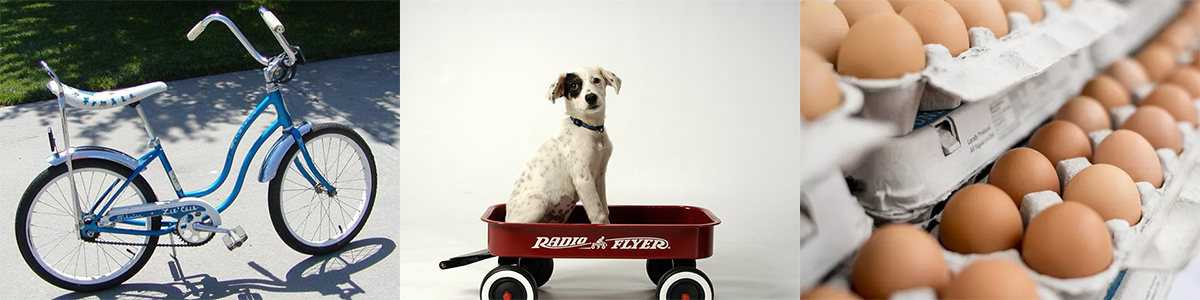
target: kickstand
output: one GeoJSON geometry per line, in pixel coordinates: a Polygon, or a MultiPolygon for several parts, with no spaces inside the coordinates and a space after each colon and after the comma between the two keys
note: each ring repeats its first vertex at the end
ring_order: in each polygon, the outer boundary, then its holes
{"type": "MultiPolygon", "coordinates": [[[[176,281],[184,281],[185,278],[179,258],[177,255],[177,247],[171,247],[171,252],[170,256],[172,260],[171,262],[168,262],[169,268],[172,272],[173,279],[176,281]],[[173,266],[170,265],[173,264],[173,266]]],[[[172,244],[175,244],[176,242],[175,236],[169,234],[172,244]]]]}

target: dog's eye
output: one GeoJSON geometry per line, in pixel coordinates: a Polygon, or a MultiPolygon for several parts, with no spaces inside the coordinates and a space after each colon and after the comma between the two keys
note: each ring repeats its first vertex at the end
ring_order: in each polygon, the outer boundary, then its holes
{"type": "Polygon", "coordinates": [[[573,83],[569,85],[570,90],[575,90],[579,88],[579,84],[577,83],[573,83]]]}
{"type": "Polygon", "coordinates": [[[598,78],[593,78],[593,81],[591,81],[595,84],[599,84],[600,83],[600,79],[598,78]]]}

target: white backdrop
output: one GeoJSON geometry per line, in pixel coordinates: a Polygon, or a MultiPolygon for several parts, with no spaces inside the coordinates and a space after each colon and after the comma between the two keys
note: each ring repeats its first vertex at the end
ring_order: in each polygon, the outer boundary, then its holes
{"type": "MultiPolygon", "coordinates": [[[[597,1],[507,2],[401,1],[400,95],[401,209],[398,216],[378,215],[373,218],[401,217],[398,247],[402,299],[477,299],[481,279],[496,263],[494,259],[443,272],[435,266],[440,260],[486,247],[486,225],[478,219],[487,206],[505,202],[523,163],[565,117],[562,101],[552,105],[543,95],[559,74],[585,66],[600,66],[612,71],[624,80],[620,95],[608,89],[606,129],[615,145],[607,177],[609,203],[690,205],[708,208],[724,221],[715,228],[714,256],[698,261],[698,267],[712,279],[717,296],[728,299],[798,298],[799,286],[799,32],[798,1],[734,2],[597,1]]],[[[653,298],[654,287],[646,277],[642,260],[556,260],[554,276],[541,291],[542,299],[653,298]]]]}

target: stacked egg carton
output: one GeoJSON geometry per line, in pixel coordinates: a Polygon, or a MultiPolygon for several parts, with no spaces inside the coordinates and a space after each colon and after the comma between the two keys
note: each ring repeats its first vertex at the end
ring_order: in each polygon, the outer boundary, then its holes
{"type": "Polygon", "coordinates": [[[987,28],[970,29],[971,49],[954,58],[939,44],[926,45],[929,65],[921,72],[890,80],[870,80],[842,77],[865,91],[864,116],[887,121],[911,132],[894,139],[863,160],[861,167],[848,173],[852,191],[870,215],[880,222],[918,222],[930,219],[932,208],[981,171],[1002,153],[1025,137],[1069,98],[1093,75],[1096,68],[1087,47],[1126,20],[1127,14],[1121,6],[1105,0],[1077,0],[1065,11],[1052,1],[1043,2],[1045,17],[1041,23],[1031,24],[1029,18],[1018,12],[1009,13],[1008,18],[1013,31],[1000,39],[994,39],[987,28]]]}
{"type": "MultiPolygon", "coordinates": [[[[1195,142],[1187,142],[1181,160],[1169,149],[1156,150],[1158,160],[1153,163],[1161,165],[1165,182],[1157,189],[1154,184],[1144,181],[1133,183],[1133,179],[1123,179],[1136,187],[1141,219],[1132,226],[1123,219],[1103,220],[1097,217],[1093,229],[1107,230],[1099,236],[1111,239],[1111,258],[1103,269],[1086,276],[1065,279],[1039,273],[1026,264],[1020,251],[1014,248],[979,254],[962,254],[942,248],[941,235],[942,228],[935,222],[931,236],[915,239],[907,238],[901,242],[905,246],[889,245],[867,254],[860,252],[856,260],[864,255],[873,256],[866,265],[879,264],[881,249],[886,250],[885,257],[898,253],[909,259],[891,261],[918,261],[908,263],[909,267],[928,265],[932,262],[922,262],[916,250],[900,248],[920,245],[924,248],[936,248],[950,273],[956,277],[968,267],[984,260],[1001,260],[1017,266],[1029,275],[1036,284],[1036,294],[1042,299],[1112,299],[1125,268],[1129,266],[1126,257],[1144,255],[1139,253],[1149,240],[1161,244],[1165,241],[1174,260],[1191,252],[1197,233],[1191,231],[1185,239],[1177,235],[1164,238],[1149,228],[1164,228],[1164,218],[1169,215],[1176,216],[1176,226],[1180,218],[1193,220],[1185,228],[1192,229],[1200,225],[1194,216],[1196,209],[1200,209],[1200,182],[1196,182],[1198,170],[1195,163],[1200,153],[1195,142]],[[1192,188],[1192,198],[1180,195],[1181,189],[1192,188]]],[[[1024,194],[1020,205],[1018,226],[1027,227],[1034,218],[1047,209],[1063,202],[1057,191],[1045,190],[1024,194]]],[[[1064,187],[1090,164],[1085,157],[1061,159],[1053,170],[1042,170],[1053,174],[1053,181],[1062,180],[1064,187]]],[[[887,296],[892,299],[936,299],[947,291],[924,286],[890,292],[887,296]]],[[[851,261],[825,282],[825,286],[838,286],[849,291],[856,261],[851,261]]],[[[1000,202],[1010,205],[1011,198],[1000,189],[994,188],[999,194],[1000,202]]],[[[1051,224],[1047,220],[1041,227],[1071,228],[1077,225],[1051,224]]],[[[1137,292],[1154,292],[1154,288],[1143,284],[1137,292]]],[[[974,218],[970,221],[972,226],[991,226],[974,218]]],[[[927,267],[924,272],[915,270],[911,276],[920,277],[929,273],[927,267]]],[[[1026,239],[1022,247],[1038,247],[1026,239]]],[[[993,208],[982,208],[985,213],[996,213],[993,208]]],[[[1131,298],[1160,298],[1164,295],[1148,296],[1131,298]]],[[[934,221],[941,221],[942,215],[936,215],[934,221]]],[[[1026,148],[1019,151],[1038,153],[1026,148]]],[[[1119,173],[1125,174],[1115,167],[1109,167],[1119,173]]],[[[1189,130],[1193,130],[1190,124],[1183,123],[1189,130]]],[[[1054,182],[1052,186],[1059,187],[1060,182],[1054,182]]],[[[1023,166],[1010,167],[1024,170],[1023,166]]],[[[1074,202],[1075,207],[1084,206],[1074,202]]],[[[1153,249],[1163,251],[1161,246],[1153,249]]]]}
{"type": "MultiPolygon", "coordinates": [[[[1200,171],[1196,163],[1200,156],[1198,144],[1195,115],[1200,115],[1200,77],[1195,69],[1200,67],[1200,62],[1195,61],[1197,50],[1200,46],[1200,30],[1196,30],[1193,25],[1180,25],[1190,18],[1193,23],[1200,12],[1200,3],[1189,1],[1183,3],[1184,11],[1149,44],[1141,52],[1148,52],[1148,48],[1169,44],[1172,27],[1187,27],[1191,45],[1167,46],[1182,52],[1178,59],[1167,66],[1191,62],[1190,66],[1180,68],[1193,74],[1189,79],[1183,71],[1174,71],[1164,82],[1171,82],[1176,90],[1187,89],[1191,95],[1190,105],[1177,105],[1168,109],[1179,123],[1179,129],[1182,134],[1184,149],[1179,155],[1168,149],[1156,149],[1163,166],[1165,182],[1161,188],[1153,190],[1162,198],[1152,204],[1157,206],[1137,225],[1133,227],[1135,233],[1129,242],[1127,257],[1122,266],[1124,270],[1114,283],[1109,294],[1111,299],[1132,299],[1165,298],[1171,287],[1173,275],[1187,264],[1195,254],[1194,250],[1200,235],[1195,229],[1200,227],[1200,221],[1194,216],[1200,206],[1200,171]],[[1195,107],[1196,111],[1187,122],[1188,116],[1178,113],[1195,107]]],[[[1146,107],[1147,102],[1162,102],[1159,94],[1166,94],[1164,84],[1148,83],[1134,89],[1133,103],[1146,107]]],[[[1119,125],[1127,121],[1134,110],[1133,106],[1112,110],[1113,123],[1119,125]]],[[[1153,61],[1145,53],[1138,53],[1138,61],[1153,61]]],[[[1137,2],[1154,2],[1150,1],[1135,1],[1131,6],[1146,5],[1137,2]]],[[[1093,136],[1102,139],[1104,132],[1093,136]]],[[[1139,188],[1146,189],[1144,182],[1139,184],[1139,188]]]]}
{"type": "MultiPolygon", "coordinates": [[[[1166,280],[1158,274],[1178,270],[1192,255],[1198,235],[1193,229],[1200,226],[1194,217],[1200,198],[1200,185],[1193,176],[1197,172],[1196,163],[1200,150],[1195,150],[1197,130],[1193,123],[1181,120],[1177,125],[1183,151],[1177,155],[1176,149],[1146,147],[1146,152],[1154,151],[1150,162],[1162,172],[1161,183],[1152,183],[1155,179],[1135,182],[1140,209],[1140,220],[1130,227],[1130,222],[1119,219],[1108,220],[1105,224],[1111,236],[1113,255],[1107,268],[1088,276],[1064,279],[1038,273],[1024,263],[1020,252],[1013,249],[984,254],[963,254],[943,250],[943,255],[952,272],[957,273],[962,267],[984,258],[1000,258],[1023,265],[1040,286],[1043,298],[1094,299],[1132,298],[1139,299],[1164,297],[1166,280]],[[1121,284],[1126,276],[1136,279],[1130,284],[1121,284]],[[1047,290],[1053,292],[1052,297],[1043,293],[1047,290]]],[[[1056,191],[1035,191],[1024,196],[1019,209],[1023,224],[1027,226],[1042,211],[1063,201],[1056,191]]],[[[1080,172],[1092,165],[1087,158],[1072,158],[1057,161],[1055,170],[1059,183],[1053,184],[1065,188],[1080,172]]],[[[1109,112],[1114,128],[1120,128],[1139,107],[1131,104],[1112,108],[1109,112]]],[[[928,287],[895,293],[892,298],[931,299],[937,295],[928,287]]],[[[1094,154],[1105,139],[1111,136],[1113,130],[1097,130],[1086,134],[1094,154]]],[[[1147,96],[1156,86],[1150,85],[1134,88],[1134,105],[1147,96]]],[[[1180,110],[1193,109],[1200,115],[1200,101],[1193,99],[1189,105],[1174,108],[1180,110]]],[[[1128,142],[1121,142],[1122,151],[1132,152],[1128,142]]],[[[1136,136],[1140,140],[1150,140],[1127,132],[1123,137],[1136,136]]],[[[938,236],[940,228],[934,228],[933,236],[938,236]]],[[[1113,162],[1117,164],[1136,164],[1127,162],[1113,162]]],[[[1122,153],[1128,156],[1138,156],[1131,153],[1122,153]]],[[[1036,132],[1031,143],[1038,138],[1036,132]]],[[[939,215],[933,219],[938,220],[943,216],[939,215]]],[[[1194,44],[1190,51],[1196,51],[1194,44]]]]}
{"type": "Polygon", "coordinates": [[[1097,65],[1108,65],[1112,62],[1134,51],[1138,46],[1142,45],[1170,20],[1179,10],[1181,0],[1122,0],[1118,2],[1125,4],[1131,20],[1139,20],[1135,22],[1125,22],[1096,42],[1091,48],[1097,65]]]}
{"type": "Polygon", "coordinates": [[[869,236],[873,228],[871,219],[848,191],[841,169],[844,164],[857,161],[856,157],[882,142],[893,133],[891,128],[877,122],[851,117],[862,106],[862,93],[849,84],[839,83],[838,87],[842,96],[842,102],[837,108],[818,119],[801,124],[801,177],[801,264],[806,267],[806,272],[802,272],[802,282],[805,287],[817,282],[823,274],[836,267],[838,263],[847,259],[869,236]]]}
{"type": "MultiPolygon", "coordinates": [[[[1003,152],[1024,138],[1080,89],[1097,68],[1112,60],[1106,55],[1122,46],[1130,49],[1153,33],[1123,21],[1130,14],[1137,16],[1162,12],[1165,6],[1173,13],[1178,9],[1178,2],[1162,2],[1163,6],[1145,5],[1146,1],[1121,1],[1128,9],[1104,0],[1076,0],[1069,10],[1063,11],[1051,1],[1045,2],[1046,19],[1033,25],[1022,13],[1010,13],[1008,18],[1014,32],[997,41],[985,27],[970,29],[971,50],[953,58],[942,45],[926,45],[927,68],[921,72],[890,80],[870,80],[842,77],[843,83],[862,90],[865,98],[861,116],[889,123],[902,133],[862,161],[859,168],[849,171],[847,181],[867,213],[880,222],[937,222],[932,206],[943,201],[959,187],[970,182],[1003,152]]],[[[1145,238],[1162,234],[1142,234],[1166,213],[1154,214],[1159,211],[1169,211],[1176,199],[1168,190],[1168,205],[1159,200],[1168,186],[1179,186],[1178,181],[1170,181],[1162,190],[1137,184],[1147,217],[1132,228],[1122,222],[1107,222],[1114,241],[1114,260],[1109,268],[1094,276],[1066,280],[1036,274],[1039,296],[1044,299],[1069,298],[1101,298],[1119,272],[1124,275],[1120,259],[1139,249],[1145,238]]],[[[807,254],[815,251],[810,248],[808,253],[802,252],[802,290],[812,291],[813,278],[825,276],[825,285],[848,287],[849,267],[853,260],[841,261],[841,268],[830,274],[824,273],[834,262],[824,262],[814,269],[807,254]]],[[[806,193],[842,194],[843,182],[825,177],[815,186],[805,175],[806,193]]],[[[942,250],[949,268],[955,274],[982,256],[960,254],[942,250]]],[[[916,289],[890,295],[899,299],[927,299],[937,297],[931,289],[916,289]]],[[[1023,265],[1016,249],[989,254],[1023,265]]],[[[1021,209],[1027,221],[1050,202],[1034,200],[1041,207],[1021,209]]],[[[1159,152],[1163,166],[1179,166],[1179,158],[1159,152]]],[[[1077,163],[1059,171],[1069,180],[1082,167],[1077,163]]],[[[1118,111],[1112,114],[1117,125],[1129,115],[1118,111]]],[[[856,233],[851,239],[855,245],[864,243],[856,233]]],[[[805,218],[821,216],[809,209],[805,218]]],[[[1098,143],[1105,133],[1090,136],[1098,143]]],[[[1138,92],[1144,97],[1149,87],[1138,92]]],[[[813,145],[805,138],[803,145],[813,145]]]]}
{"type": "MultiPolygon", "coordinates": [[[[1190,121],[1179,121],[1177,135],[1183,148],[1181,153],[1177,153],[1178,149],[1145,147],[1157,157],[1151,162],[1162,170],[1161,184],[1138,180],[1135,185],[1140,202],[1140,220],[1130,227],[1129,222],[1119,219],[1107,220],[1106,224],[1113,241],[1113,259],[1106,269],[1090,276],[1066,279],[1040,274],[1026,266],[1041,287],[1051,290],[1057,297],[1073,299],[1133,299],[1162,298],[1169,289],[1170,274],[1182,267],[1193,253],[1196,242],[1200,237],[1194,229],[1200,226],[1194,215],[1200,204],[1200,183],[1197,179],[1196,161],[1200,156],[1196,141],[1197,127],[1190,121]]],[[[1021,219],[1026,226],[1040,212],[1063,201],[1059,194],[1052,191],[1040,191],[1026,194],[1020,206],[1021,219]]],[[[1139,100],[1146,98],[1156,87],[1151,83],[1144,86],[1131,88],[1134,93],[1133,104],[1115,107],[1108,111],[1114,128],[1131,128],[1124,124],[1138,108],[1139,100]]],[[[1024,265],[1020,254],[1015,248],[994,253],[966,255],[943,250],[944,255],[952,271],[984,257],[1000,257],[1024,265]]],[[[1079,157],[1057,161],[1055,170],[1061,186],[1065,188],[1080,172],[1093,165],[1085,158],[1079,157]]],[[[1093,153],[1114,131],[1105,129],[1086,133],[1093,153]]],[[[1181,110],[1193,109],[1200,115],[1200,100],[1192,99],[1191,104],[1175,108],[1181,110]]],[[[1152,140],[1149,136],[1144,139],[1137,133],[1138,140],[1152,140]]],[[[1120,147],[1131,150],[1125,141],[1120,147]]],[[[935,228],[933,233],[936,237],[940,228],[935,228]]],[[[1196,51],[1195,44],[1187,51],[1196,51]]],[[[1137,157],[1129,152],[1122,155],[1137,157]]],[[[1132,162],[1113,162],[1128,165],[1132,162]]],[[[1142,134],[1156,134],[1143,130],[1142,134]]],[[[1036,132],[1033,139],[1038,139],[1036,132]]]]}

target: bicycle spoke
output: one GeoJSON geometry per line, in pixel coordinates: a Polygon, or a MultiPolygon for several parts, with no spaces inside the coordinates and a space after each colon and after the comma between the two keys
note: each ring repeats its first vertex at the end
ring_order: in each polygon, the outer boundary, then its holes
{"type": "Polygon", "coordinates": [[[302,163],[289,162],[287,170],[273,186],[274,215],[280,216],[290,235],[285,240],[297,241],[308,247],[323,247],[345,242],[345,238],[361,228],[360,218],[364,218],[371,194],[367,191],[375,185],[371,177],[373,170],[369,169],[369,157],[366,152],[367,148],[347,133],[314,131],[320,133],[305,142],[312,168],[302,163]],[[316,180],[322,179],[342,194],[335,196],[319,192],[304,179],[305,174],[316,180]],[[307,204],[303,199],[303,195],[308,195],[307,204]]]}
{"type": "MultiPolygon", "coordinates": [[[[291,211],[287,212],[285,212],[285,215],[289,215],[294,212],[298,211],[305,208],[311,207],[315,202],[312,202],[310,198],[310,203],[306,205],[299,207],[291,211]]],[[[315,196],[316,195],[312,196],[315,197],[315,196]]]]}
{"type": "Polygon", "coordinates": [[[285,180],[286,180],[295,184],[302,186],[308,186],[308,185],[289,179],[285,178],[285,180]]]}
{"type": "MultiPolygon", "coordinates": [[[[144,195],[131,181],[122,191],[117,191],[123,181],[128,180],[114,169],[109,169],[105,166],[88,166],[96,162],[80,161],[76,166],[75,173],[60,172],[58,176],[44,183],[40,190],[25,206],[25,239],[18,244],[30,250],[35,256],[36,265],[54,277],[69,283],[90,285],[110,282],[127,271],[145,257],[146,247],[129,248],[89,242],[80,239],[79,233],[75,227],[78,221],[79,212],[73,211],[77,204],[81,209],[89,209],[101,201],[120,207],[131,203],[148,202],[144,195]],[[77,197],[72,195],[70,183],[73,178],[77,183],[77,197]]],[[[138,239],[123,234],[101,233],[105,240],[125,243],[138,239]]],[[[140,226],[118,223],[116,228],[150,230],[150,224],[140,226]]],[[[151,237],[142,236],[141,242],[147,242],[151,237]]]]}
{"type": "Polygon", "coordinates": [[[281,203],[290,201],[292,199],[296,198],[297,196],[304,195],[303,193],[294,193],[296,194],[283,200],[281,200],[281,203]]]}

